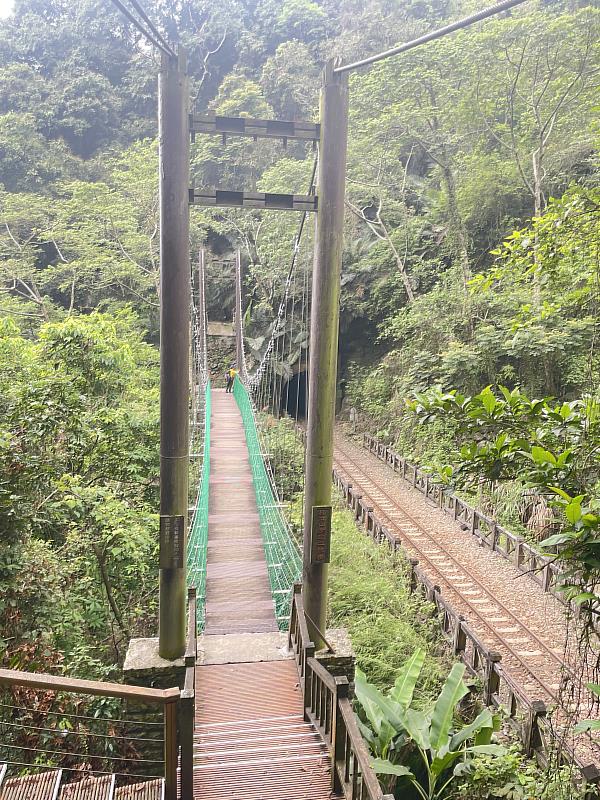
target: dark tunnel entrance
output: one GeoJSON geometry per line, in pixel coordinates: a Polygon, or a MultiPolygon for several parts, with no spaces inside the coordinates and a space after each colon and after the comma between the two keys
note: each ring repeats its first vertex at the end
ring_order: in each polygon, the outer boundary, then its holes
{"type": "Polygon", "coordinates": [[[280,405],[281,413],[285,413],[295,419],[305,419],[307,412],[306,393],[307,395],[307,373],[303,371],[292,376],[287,382],[283,384],[280,400],[280,405]]]}

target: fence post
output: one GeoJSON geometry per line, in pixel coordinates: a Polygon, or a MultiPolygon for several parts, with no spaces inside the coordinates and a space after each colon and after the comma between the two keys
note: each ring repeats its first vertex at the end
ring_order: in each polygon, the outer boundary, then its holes
{"type": "Polygon", "coordinates": [[[586,791],[584,796],[584,800],[592,800],[597,797],[597,789],[600,782],[600,770],[596,765],[592,763],[581,768],[581,772],[584,778],[585,782],[586,791]]]}
{"type": "Polygon", "coordinates": [[[349,694],[349,683],[346,676],[335,676],[336,691],[332,701],[334,705],[333,712],[333,722],[334,728],[332,738],[332,746],[331,783],[333,794],[343,796],[343,783],[338,773],[337,764],[340,763],[345,764],[345,755],[347,734],[344,720],[342,714],[338,713],[338,700],[348,698],[349,694]]]}
{"type": "Polygon", "coordinates": [[[544,592],[549,592],[552,579],[551,564],[547,563],[543,569],[542,580],[542,587],[544,592]]]}
{"type": "Polygon", "coordinates": [[[410,589],[411,593],[416,592],[417,586],[417,582],[416,569],[419,563],[419,559],[409,558],[410,568],[410,589]]]}
{"type": "Polygon", "coordinates": [[[546,707],[544,701],[533,701],[529,711],[525,729],[525,734],[523,738],[526,755],[530,757],[534,754],[535,750],[541,746],[542,740],[539,728],[539,718],[546,716],[546,707]]]}
{"type": "Polygon", "coordinates": [[[522,551],[524,539],[519,536],[515,536],[514,553],[515,567],[520,568],[522,561],[522,551]]]}
{"type": "Polygon", "coordinates": [[[464,616],[458,615],[454,634],[454,638],[452,647],[454,655],[462,655],[466,649],[466,634],[464,630],[463,624],[465,620],[464,616]]]}
{"type": "Polygon", "coordinates": [[[303,659],[304,665],[303,683],[304,713],[304,717],[305,721],[309,721],[309,716],[307,713],[307,709],[313,711],[314,700],[313,695],[314,683],[312,670],[308,662],[310,658],[315,658],[315,645],[304,647],[304,655],[303,659]]]}
{"type": "Polygon", "coordinates": [[[165,787],[165,800],[177,800],[177,778],[178,756],[178,743],[177,739],[178,725],[178,702],[176,700],[171,702],[166,703],[164,707],[164,755],[165,787]]]}
{"type": "Polygon", "coordinates": [[[195,709],[195,693],[194,689],[195,669],[191,667],[186,670],[185,686],[181,693],[180,712],[179,716],[180,730],[181,760],[180,780],[181,784],[181,800],[191,800],[193,796],[193,778],[194,774],[193,767],[194,743],[195,709]]]}
{"type": "Polygon", "coordinates": [[[487,656],[485,681],[484,690],[484,702],[486,706],[492,705],[492,697],[498,693],[499,689],[500,675],[495,665],[500,663],[502,657],[500,653],[495,651],[490,651],[487,656]]]}

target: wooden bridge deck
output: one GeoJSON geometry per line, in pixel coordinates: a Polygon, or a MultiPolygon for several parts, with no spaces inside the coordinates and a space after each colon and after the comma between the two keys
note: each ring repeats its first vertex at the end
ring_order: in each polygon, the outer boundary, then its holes
{"type": "Polygon", "coordinates": [[[197,705],[195,738],[194,798],[205,800],[326,800],[330,797],[330,760],[326,748],[314,727],[303,719],[303,704],[294,660],[202,666],[197,668],[197,705]]]}
{"type": "Polygon", "coordinates": [[[278,631],[260,529],[259,518],[242,419],[233,395],[217,389],[212,397],[208,548],[207,554],[206,619],[205,631],[206,635],[251,632],[278,631]]]}
{"type": "Polygon", "coordinates": [[[196,727],[194,739],[194,799],[199,800],[324,800],[330,799],[330,761],[327,750],[315,728],[304,720],[302,695],[294,659],[279,655],[277,660],[259,661],[260,646],[241,663],[227,663],[227,653],[236,649],[236,641],[244,640],[244,649],[248,652],[247,634],[276,636],[278,630],[270,587],[249,460],[241,417],[234,397],[223,390],[213,390],[211,426],[211,460],[204,647],[209,648],[208,641],[232,640],[233,645],[224,649],[223,663],[212,663],[196,667],[196,727]]]}

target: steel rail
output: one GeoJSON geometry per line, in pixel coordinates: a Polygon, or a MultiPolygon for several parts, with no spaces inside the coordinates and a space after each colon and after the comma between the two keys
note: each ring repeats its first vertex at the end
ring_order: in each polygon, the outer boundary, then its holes
{"type": "MultiPolygon", "coordinates": [[[[467,575],[493,603],[503,610],[523,631],[528,637],[539,644],[561,668],[569,671],[568,665],[558,656],[534,633],[520,621],[518,617],[491,593],[472,573],[450,554],[440,546],[439,542],[409,513],[398,507],[398,501],[394,498],[373,479],[367,475],[365,470],[343,448],[336,444],[335,448],[340,451],[342,457],[360,471],[364,479],[369,482],[420,531],[426,536],[429,541],[435,544],[459,570],[467,575]]],[[[440,570],[414,541],[409,534],[402,533],[411,546],[436,574],[440,576],[461,599],[470,610],[522,666],[525,671],[530,674],[536,683],[540,685],[552,700],[558,702],[559,698],[556,692],[541,679],[512,647],[495,629],[491,623],[486,620],[485,616],[456,589],[452,587],[448,580],[440,570]]],[[[378,507],[379,514],[386,517],[392,527],[402,529],[401,524],[394,522],[391,516],[371,497],[371,502],[378,507]]],[[[337,464],[338,468],[352,478],[338,458],[334,454],[334,460],[337,464]]]]}
{"type": "Polygon", "coordinates": [[[415,39],[369,57],[344,65],[335,68],[334,73],[339,74],[351,71],[408,51],[429,42],[443,37],[453,32],[467,27],[477,22],[526,2],[526,0],[504,0],[504,1],[489,7],[429,33],[423,35],[415,39]]]}

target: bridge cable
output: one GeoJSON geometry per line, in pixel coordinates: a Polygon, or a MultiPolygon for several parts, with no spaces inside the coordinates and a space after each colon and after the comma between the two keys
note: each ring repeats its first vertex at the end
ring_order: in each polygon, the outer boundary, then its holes
{"type": "Polygon", "coordinates": [[[148,31],[132,13],[120,0],[111,0],[111,1],[146,39],[148,41],[163,52],[165,54],[171,57],[176,57],[174,50],[166,44],[163,44],[150,33],[148,31]]]}
{"type": "Polygon", "coordinates": [[[334,68],[334,74],[346,73],[408,51],[429,42],[443,37],[453,32],[467,27],[477,22],[512,8],[528,0],[503,0],[503,1],[434,31],[423,35],[415,39],[364,59],[334,68]]]}
{"type": "Polygon", "coordinates": [[[156,39],[164,46],[165,50],[169,51],[174,55],[176,55],[169,44],[153,23],[144,9],[139,0],[130,0],[131,3],[148,26],[156,39]]]}

